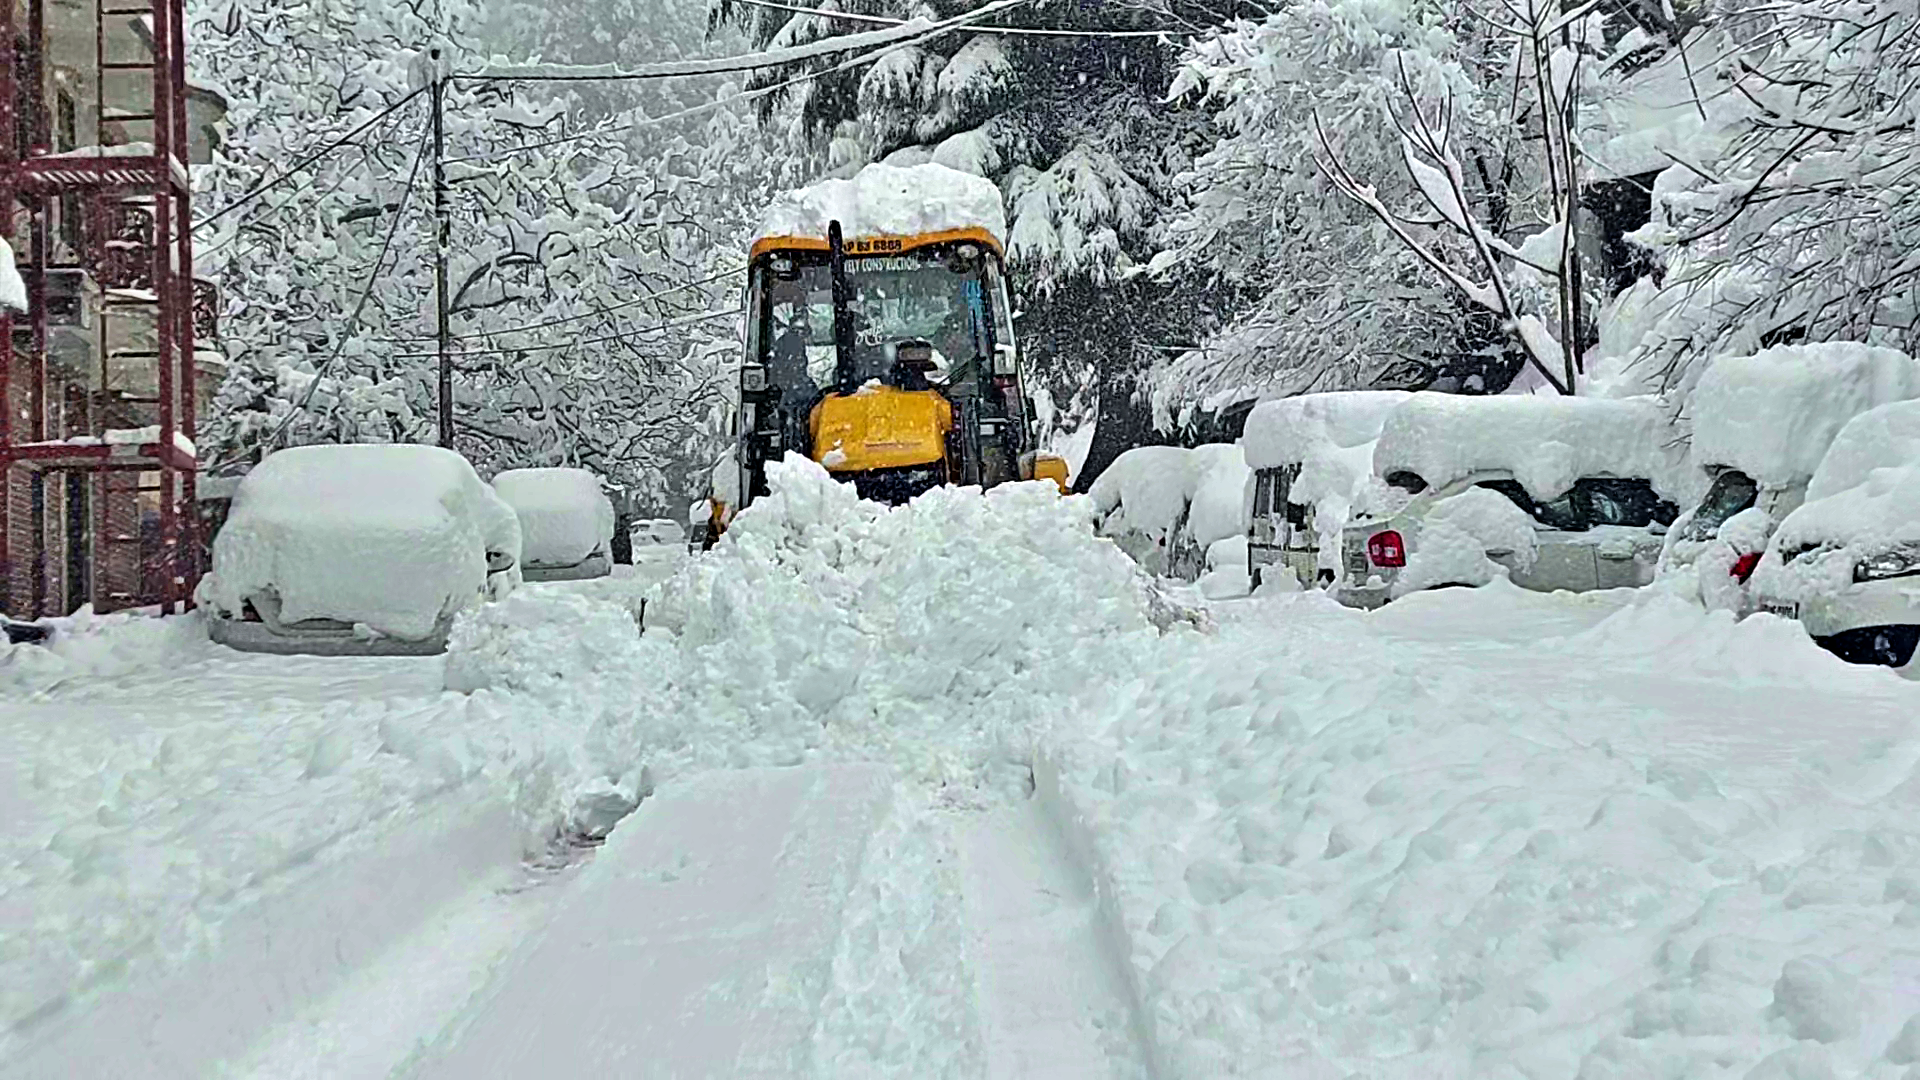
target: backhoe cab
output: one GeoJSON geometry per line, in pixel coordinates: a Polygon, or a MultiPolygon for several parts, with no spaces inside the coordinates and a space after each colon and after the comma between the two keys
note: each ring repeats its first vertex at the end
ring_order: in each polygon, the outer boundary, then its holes
{"type": "Polygon", "coordinates": [[[1003,261],[1004,222],[998,191],[989,181],[934,165],[901,168],[873,165],[850,180],[827,181],[776,200],[751,251],[735,451],[720,466],[734,476],[715,476],[714,536],[738,508],[720,505],[730,493],[743,505],[766,492],[765,464],[792,451],[808,456],[876,502],[899,503],[940,484],[994,485],[1011,480],[1050,479],[1065,489],[1064,461],[1034,452],[1033,412],[1019,368],[1003,261]]]}

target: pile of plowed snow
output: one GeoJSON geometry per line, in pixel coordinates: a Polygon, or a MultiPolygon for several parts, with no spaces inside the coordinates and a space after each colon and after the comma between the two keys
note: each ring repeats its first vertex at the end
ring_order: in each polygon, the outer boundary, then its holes
{"type": "Polygon", "coordinates": [[[660,585],[647,599],[643,635],[624,609],[583,596],[531,590],[462,618],[449,648],[448,685],[482,695],[529,693],[552,701],[554,714],[576,718],[541,754],[546,765],[567,764],[537,787],[563,817],[573,795],[640,796],[656,778],[694,768],[792,764],[815,759],[885,761],[912,779],[973,784],[1002,771],[1024,775],[1038,721],[1093,680],[1129,669],[1129,659],[1182,614],[1110,543],[1093,537],[1087,499],[1063,499],[1045,483],[1004,485],[982,495],[977,489],[936,489],[896,509],[866,502],[815,464],[795,457],[769,466],[770,493],[740,515],[717,547],[660,585]]]}

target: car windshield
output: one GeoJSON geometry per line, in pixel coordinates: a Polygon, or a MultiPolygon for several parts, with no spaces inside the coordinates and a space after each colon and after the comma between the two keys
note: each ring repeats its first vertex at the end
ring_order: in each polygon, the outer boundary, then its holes
{"type": "Polygon", "coordinates": [[[1476,486],[1501,493],[1542,525],[1558,531],[1581,532],[1599,526],[1646,527],[1653,524],[1671,524],[1678,510],[1672,503],[1660,498],[1648,481],[1638,479],[1582,478],[1570,489],[1550,500],[1536,500],[1516,481],[1507,479],[1483,481],[1476,486]]]}
{"type": "MultiPolygon", "coordinates": [[[[980,368],[978,361],[990,353],[992,341],[983,257],[962,261],[935,249],[895,255],[847,257],[846,264],[854,329],[853,382],[889,379],[897,344],[921,339],[933,345],[934,381],[966,377],[980,368]]],[[[795,264],[790,276],[770,275],[766,285],[770,349],[768,374],[783,390],[802,381],[823,389],[837,382],[831,269],[825,260],[795,264]]]]}
{"type": "Polygon", "coordinates": [[[1733,516],[1755,505],[1758,493],[1757,483],[1745,474],[1736,470],[1729,470],[1719,474],[1687,525],[1683,539],[1698,541],[1711,540],[1717,536],[1719,528],[1733,516]]]}

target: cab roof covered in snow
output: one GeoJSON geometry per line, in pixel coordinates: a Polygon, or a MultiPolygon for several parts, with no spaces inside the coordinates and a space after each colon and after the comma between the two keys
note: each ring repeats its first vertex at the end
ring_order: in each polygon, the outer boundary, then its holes
{"type": "Polygon", "coordinates": [[[1512,476],[1536,499],[1553,499],[1586,476],[1647,479],[1662,496],[1678,497],[1686,480],[1679,449],[1657,402],[1647,397],[1615,399],[1527,396],[1461,396],[1422,392],[1413,395],[1389,414],[1374,452],[1373,471],[1378,478],[1409,471],[1436,489],[1479,473],[1498,472],[1512,476]]]}
{"type": "Polygon", "coordinates": [[[837,220],[849,242],[889,238],[922,238],[935,235],[968,236],[989,241],[1003,251],[1008,231],[999,188],[990,180],[933,163],[903,167],[870,163],[851,178],[827,180],[777,196],[764,214],[753,245],[754,255],[779,247],[825,247],[829,224],[837,220]]]}

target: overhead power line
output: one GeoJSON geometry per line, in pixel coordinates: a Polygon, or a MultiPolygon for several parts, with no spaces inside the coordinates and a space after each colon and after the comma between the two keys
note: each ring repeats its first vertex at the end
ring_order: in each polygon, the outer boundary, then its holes
{"type": "MultiPolygon", "coordinates": [[[[739,311],[729,308],[669,320],[616,333],[589,338],[578,338],[550,344],[461,350],[459,356],[508,355],[569,349],[577,346],[618,342],[642,335],[739,315],[739,311]]],[[[438,352],[407,352],[392,354],[391,359],[414,359],[436,357],[438,352]]],[[[493,331],[495,335],[516,332],[512,329],[493,331]]]]}
{"type": "MultiPolygon", "coordinates": [[[[1094,38],[1161,38],[1176,35],[1190,35],[1194,31],[1182,29],[1148,30],[1107,30],[1064,28],[1012,27],[992,25],[969,24],[968,29],[978,32],[1012,35],[1094,38]]],[[[773,0],[732,0],[752,6],[865,24],[902,25],[906,21],[889,17],[848,12],[783,3],[773,0]]]]}
{"type": "Polygon", "coordinates": [[[874,63],[885,55],[944,35],[965,26],[963,16],[934,26],[925,33],[866,52],[819,71],[807,72],[771,85],[738,92],[670,113],[597,128],[574,134],[505,148],[487,153],[449,159],[448,164],[493,161],[510,156],[612,135],[669,122],[740,102],[766,97],[819,78],[874,63]]]}
{"type": "Polygon", "coordinates": [[[978,9],[938,22],[926,20],[890,21],[887,28],[826,38],[807,43],[734,56],[643,65],[625,70],[613,65],[575,66],[504,66],[454,76],[457,80],[481,82],[512,81],[639,81],[735,73],[778,67],[868,48],[902,44],[925,33],[955,28],[1027,4],[1033,0],[996,0],[978,9]]]}
{"type": "Polygon", "coordinates": [[[350,144],[425,91],[425,86],[407,94],[344,136],[324,146],[256,185],[217,211],[192,224],[192,228],[197,231],[244,207],[291,176],[332,153],[350,144]]]}
{"type": "MultiPolygon", "coordinates": [[[[468,340],[485,339],[507,333],[525,332],[594,319],[615,311],[650,303],[669,296],[728,278],[743,272],[747,267],[739,266],[700,279],[650,293],[628,300],[602,306],[591,312],[557,318],[524,326],[454,335],[451,340],[468,340]]],[[[437,340],[437,335],[399,336],[376,339],[384,341],[402,343],[437,340]]]]}

